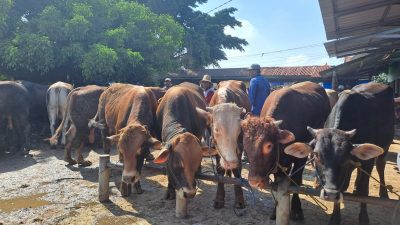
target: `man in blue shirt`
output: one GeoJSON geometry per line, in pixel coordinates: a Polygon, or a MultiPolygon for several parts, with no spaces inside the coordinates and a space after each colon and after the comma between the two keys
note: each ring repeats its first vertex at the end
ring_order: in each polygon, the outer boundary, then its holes
{"type": "Polygon", "coordinates": [[[261,76],[261,69],[260,65],[256,64],[253,64],[248,68],[249,74],[252,78],[251,77],[248,93],[249,91],[249,97],[251,105],[251,110],[253,115],[258,116],[260,115],[263,106],[266,99],[270,93],[270,85],[268,81],[265,77],[261,76]]]}

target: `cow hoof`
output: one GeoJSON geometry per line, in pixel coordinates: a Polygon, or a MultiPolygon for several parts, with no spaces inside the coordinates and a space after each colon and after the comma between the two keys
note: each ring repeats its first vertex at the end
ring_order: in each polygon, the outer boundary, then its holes
{"type": "Polygon", "coordinates": [[[302,210],[298,210],[300,211],[291,211],[290,215],[290,219],[294,220],[295,221],[300,221],[304,220],[304,215],[302,210]]]}
{"type": "Polygon", "coordinates": [[[216,209],[220,209],[224,207],[224,201],[214,201],[214,208],[216,209]]]}
{"type": "Polygon", "coordinates": [[[134,184],[135,195],[136,194],[140,194],[144,193],[144,191],[141,187],[140,183],[138,182],[134,184]]]}
{"type": "Polygon", "coordinates": [[[164,197],[166,200],[174,200],[176,197],[176,195],[174,191],[167,191],[164,197]]]}
{"type": "Polygon", "coordinates": [[[68,164],[66,165],[73,165],[77,164],[77,161],[73,160],[65,160],[68,164]]]}
{"type": "Polygon", "coordinates": [[[244,202],[236,202],[235,204],[235,208],[238,209],[244,209],[245,207],[245,206],[244,202]]]}
{"type": "Polygon", "coordinates": [[[83,167],[87,167],[92,165],[92,162],[88,161],[81,161],[83,162],[79,162],[79,166],[83,167]]]}

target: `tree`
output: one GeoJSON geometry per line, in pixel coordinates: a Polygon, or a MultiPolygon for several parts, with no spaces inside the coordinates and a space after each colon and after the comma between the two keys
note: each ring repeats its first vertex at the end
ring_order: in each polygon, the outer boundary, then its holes
{"type": "Polygon", "coordinates": [[[156,74],[161,74],[173,70],[178,67],[180,62],[174,56],[183,49],[184,31],[183,27],[168,15],[155,14],[147,7],[136,2],[120,0],[0,0],[0,73],[10,74],[18,79],[43,80],[49,81],[64,80],[68,77],[78,82],[82,81],[102,84],[112,81],[128,82],[153,83],[157,78],[156,74]]]}
{"type": "Polygon", "coordinates": [[[210,65],[218,66],[218,61],[227,59],[223,49],[235,49],[243,51],[243,47],[248,44],[246,40],[223,33],[226,26],[232,27],[241,26],[241,22],[235,19],[232,15],[236,10],[235,8],[227,8],[219,11],[213,16],[195,9],[200,4],[205,4],[208,0],[139,0],[137,1],[150,7],[155,12],[159,14],[168,14],[174,17],[185,29],[185,35],[184,50],[179,56],[186,68],[197,69],[210,65]]]}
{"type": "Polygon", "coordinates": [[[375,76],[372,77],[373,81],[377,83],[387,84],[389,83],[388,80],[388,74],[384,73],[380,73],[379,75],[375,76]]]}

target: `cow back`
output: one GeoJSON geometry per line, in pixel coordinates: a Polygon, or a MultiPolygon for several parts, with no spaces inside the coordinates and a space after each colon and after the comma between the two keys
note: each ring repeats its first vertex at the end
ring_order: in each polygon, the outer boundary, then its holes
{"type": "Polygon", "coordinates": [[[269,95],[264,104],[261,113],[260,117],[271,117],[277,120],[283,120],[283,124],[281,125],[281,129],[286,129],[292,132],[296,136],[296,141],[307,142],[311,140],[311,136],[307,130],[307,126],[315,128],[322,128],[325,121],[330,111],[330,106],[328,97],[324,89],[318,84],[310,82],[303,82],[274,91],[269,95]]]}
{"type": "Polygon", "coordinates": [[[389,145],[392,142],[394,134],[394,108],[393,91],[391,87],[387,85],[376,83],[369,83],[367,84],[361,84],[354,87],[349,91],[343,92],[341,93],[337,102],[333,108],[325,124],[325,128],[335,128],[347,131],[353,129],[357,129],[356,135],[351,139],[355,143],[364,143],[366,142],[376,144],[382,147],[389,145]]]}
{"type": "Polygon", "coordinates": [[[205,129],[206,121],[198,116],[197,117],[196,106],[204,110],[205,110],[206,104],[200,92],[191,86],[183,86],[179,85],[170,88],[163,97],[158,107],[156,115],[157,121],[157,137],[165,142],[169,141],[179,129],[184,129],[196,136],[200,139],[205,129]]]}
{"type": "Polygon", "coordinates": [[[218,84],[218,88],[212,98],[209,105],[212,106],[216,105],[220,103],[235,103],[238,107],[243,107],[248,113],[251,109],[249,98],[247,94],[246,89],[244,82],[233,80],[229,80],[227,81],[223,81],[218,84]]]}

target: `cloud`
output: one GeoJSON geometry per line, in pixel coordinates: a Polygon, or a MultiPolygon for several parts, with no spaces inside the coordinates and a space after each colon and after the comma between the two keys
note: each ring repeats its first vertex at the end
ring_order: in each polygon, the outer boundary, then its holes
{"type": "Polygon", "coordinates": [[[236,27],[232,28],[228,26],[227,25],[224,29],[224,32],[225,34],[241,38],[245,39],[249,42],[250,40],[255,38],[257,34],[256,28],[247,20],[242,19],[238,19],[242,24],[242,26],[240,27],[236,27]]]}
{"type": "Polygon", "coordinates": [[[303,65],[307,63],[308,60],[309,62],[309,57],[305,55],[301,54],[299,55],[291,56],[287,58],[285,64],[284,62],[284,66],[296,66],[303,65]]]}

